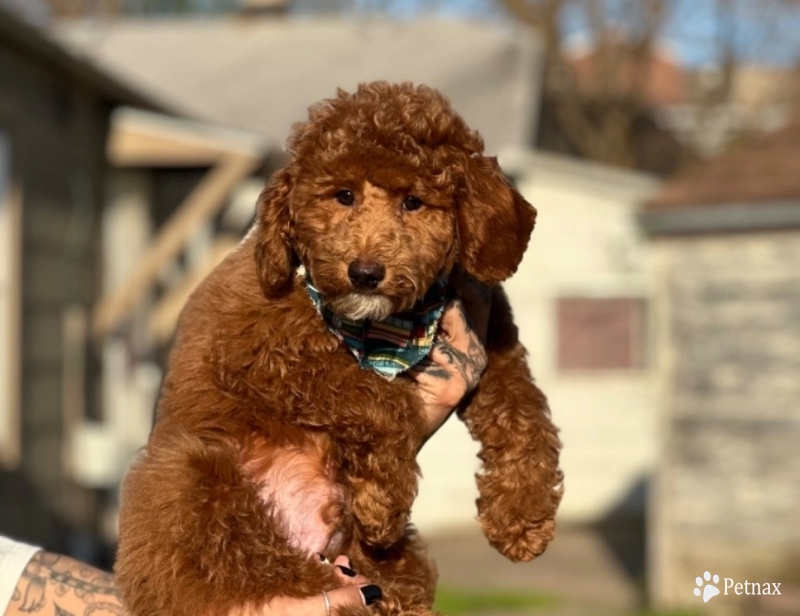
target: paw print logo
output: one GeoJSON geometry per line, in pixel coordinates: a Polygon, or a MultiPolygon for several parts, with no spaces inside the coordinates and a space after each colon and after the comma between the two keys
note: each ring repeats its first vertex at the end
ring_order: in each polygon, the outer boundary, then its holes
{"type": "Polygon", "coordinates": [[[696,587],[694,590],[694,595],[698,597],[702,596],[704,603],[707,603],[712,598],[720,594],[720,591],[716,585],[721,580],[717,574],[711,575],[709,571],[705,571],[702,577],[698,576],[696,579],[696,587]]]}

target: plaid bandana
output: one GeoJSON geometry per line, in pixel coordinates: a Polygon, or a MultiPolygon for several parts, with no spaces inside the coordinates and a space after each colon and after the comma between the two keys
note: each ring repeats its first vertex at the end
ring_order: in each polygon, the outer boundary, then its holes
{"type": "Polygon", "coordinates": [[[424,298],[407,311],[394,314],[381,321],[372,320],[352,321],[335,314],[328,306],[323,305],[320,293],[306,276],[306,289],[317,311],[323,318],[329,330],[350,349],[363,369],[371,369],[390,380],[423,360],[431,351],[441,316],[444,310],[446,298],[446,279],[441,279],[431,287],[424,298]]]}

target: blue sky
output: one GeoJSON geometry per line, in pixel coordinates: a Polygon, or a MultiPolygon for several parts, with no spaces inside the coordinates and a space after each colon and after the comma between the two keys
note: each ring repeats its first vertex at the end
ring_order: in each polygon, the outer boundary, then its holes
{"type": "MultiPolygon", "coordinates": [[[[800,0],[793,11],[783,11],[778,19],[770,7],[782,0],[668,0],[670,15],[663,33],[663,42],[686,64],[692,66],[712,65],[718,62],[720,47],[718,41],[720,22],[731,31],[738,57],[754,63],[782,65],[800,64],[800,0]],[[721,15],[715,8],[721,5],[735,9],[721,15]]],[[[399,17],[410,17],[432,10],[449,16],[503,21],[500,0],[393,0],[390,4],[395,15],[399,17]]],[[[572,4],[572,9],[565,12],[564,31],[572,37],[578,37],[587,30],[583,14],[572,4]]],[[[624,11],[638,0],[603,0],[611,14],[617,16],[621,25],[625,23],[624,11]]],[[[223,7],[234,8],[240,0],[187,0],[196,8],[223,7]]],[[[381,0],[355,0],[362,7],[380,6],[381,0]]],[[[142,5],[143,0],[124,0],[130,8],[142,5]]],[[[174,6],[177,0],[156,0],[165,6],[174,6]]],[[[32,0],[15,0],[24,3],[32,0]]]]}
{"type": "MultiPolygon", "coordinates": [[[[800,2],[794,11],[781,13],[779,18],[766,7],[770,3],[763,0],[727,0],[736,10],[726,14],[724,24],[732,34],[737,55],[752,62],[768,64],[789,65],[800,62],[800,2]]],[[[682,61],[691,66],[715,64],[719,59],[720,46],[718,42],[720,18],[715,12],[716,0],[671,0],[671,12],[662,38],[667,46],[675,52],[682,61]]],[[[449,15],[485,18],[493,18],[497,13],[498,2],[491,0],[438,0],[439,11],[449,15]]],[[[567,13],[564,25],[565,30],[569,35],[577,36],[586,31],[585,21],[579,11],[573,9],[567,13]]],[[[407,15],[415,14],[430,4],[424,0],[402,0],[398,9],[400,13],[407,15]]],[[[625,0],[605,0],[612,14],[620,13],[625,0]]],[[[620,15],[620,23],[624,23],[624,16],[620,15]]]]}

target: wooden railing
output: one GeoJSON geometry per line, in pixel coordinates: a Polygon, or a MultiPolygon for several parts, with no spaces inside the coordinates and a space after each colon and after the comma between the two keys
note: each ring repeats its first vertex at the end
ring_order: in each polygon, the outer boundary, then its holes
{"type": "Polygon", "coordinates": [[[96,340],[100,340],[114,330],[136,306],[138,301],[156,284],[161,271],[181,254],[191,237],[221,211],[234,188],[249,176],[259,165],[261,161],[254,157],[241,154],[230,154],[225,156],[212,168],[158,233],[143,258],[124,284],[101,299],[94,310],[92,317],[92,333],[96,340]]]}
{"type": "Polygon", "coordinates": [[[114,124],[107,157],[117,169],[114,186],[123,218],[107,220],[122,238],[132,238],[131,265],[125,263],[126,253],[114,253],[115,234],[106,235],[104,254],[124,257],[117,265],[106,263],[110,287],[89,313],[73,313],[65,321],[65,339],[70,367],[64,374],[64,424],[63,459],[65,474],[86,487],[113,487],[118,482],[128,461],[147,439],[161,376],[160,354],[173,334],[180,313],[191,292],[240,241],[249,217],[250,206],[255,211],[253,175],[265,165],[266,150],[251,139],[195,123],[131,111],[132,120],[114,124]],[[161,227],[148,238],[149,228],[137,218],[129,234],[125,212],[139,212],[147,220],[151,208],[145,187],[152,167],[181,168],[205,167],[209,169],[161,227]],[[87,343],[101,359],[102,373],[97,420],[89,420],[83,393],[91,386],[83,369],[82,351],[87,343]],[[233,197],[244,186],[248,195],[244,212],[235,206],[233,197]]]}

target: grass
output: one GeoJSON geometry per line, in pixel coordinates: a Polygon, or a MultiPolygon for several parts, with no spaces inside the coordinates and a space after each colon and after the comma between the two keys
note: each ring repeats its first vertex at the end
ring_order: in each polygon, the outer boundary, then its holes
{"type": "MultiPolygon", "coordinates": [[[[562,599],[556,596],[537,593],[522,593],[513,591],[493,590],[477,590],[473,591],[453,588],[444,586],[438,588],[434,605],[434,609],[448,616],[475,616],[489,612],[496,613],[503,612],[511,614],[520,611],[528,612],[547,609],[563,603],[562,599]]],[[[704,612],[693,610],[652,610],[646,609],[629,616],[703,616],[704,612]]]]}
{"type": "Polygon", "coordinates": [[[499,611],[512,612],[516,611],[549,608],[559,603],[559,599],[551,595],[498,590],[488,591],[472,591],[442,587],[438,587],[434,608],[447,616],[459,616],[491,611],[495,612],[499,611]]]}
{"type": "Polygon", "coordinates": [[[702,616],[704,612],[693,610],[680,609],[676,610],[669,610],[665,611],[657,610],[647,610],[637,613],[636,616],[702,616]]]}

